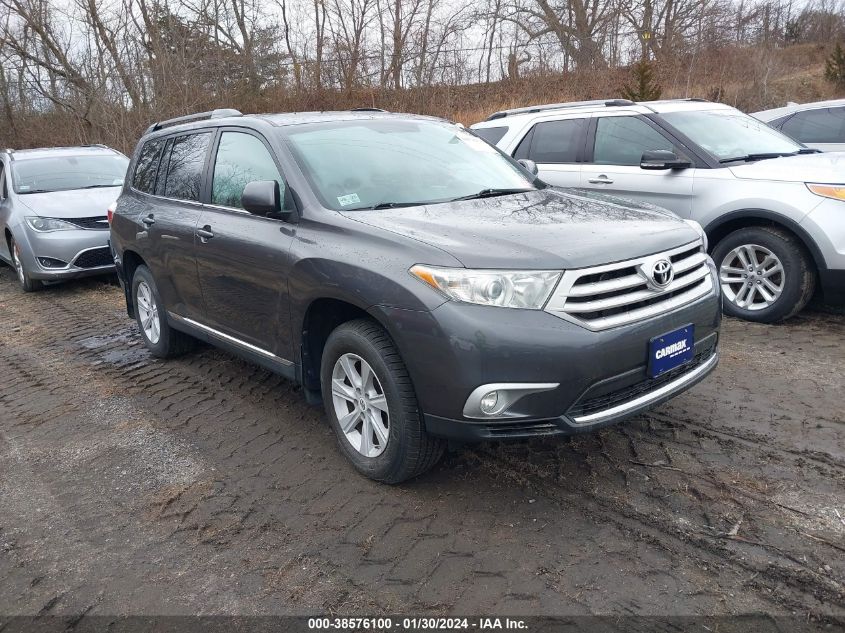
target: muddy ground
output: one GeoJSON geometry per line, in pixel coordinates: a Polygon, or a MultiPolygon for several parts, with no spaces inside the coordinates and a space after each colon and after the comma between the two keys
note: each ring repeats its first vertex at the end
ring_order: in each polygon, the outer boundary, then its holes
{"type": "Polygon", "coordinates": [[[307,406],[295,386],[221,351],[206,346],[175,362],[151,359],[123,309],[120,289],[101,281],[74,282],[25,296],[18,291],[10,268],[0,269],[0,614],[243,614],[336,613],[679,614],[771,613],[842,617],[845,612],[845,316],[810,311],[777,328],[726,320],[720,365],[713,376],[681,397],[627,423],[592,435],[526,444],[477,446],[449,455],[432,473],[397,488],[376,484],[357,475],[341,457],[320,409],[307,406]]]}

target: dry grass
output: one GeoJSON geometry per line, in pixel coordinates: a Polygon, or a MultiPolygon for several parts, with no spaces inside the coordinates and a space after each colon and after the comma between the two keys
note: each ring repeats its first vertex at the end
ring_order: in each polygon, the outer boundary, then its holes
{"type": "MultiPolygon", "coordinates": [[[[628,69],[607,69],[603,71],[574,72],[528,76],[513,80],[461,86],[435,86],[397,90],[366,88],[350,91],[315,91],[287,92],[272,90],[256,95],[206,96],[196,110],[234,106],[244,112],[340,110],[358,107],[380,107],[388,110],[442,116],[468,125],[481,120],[498,110],[535,104],[618,97],[621,87],[630,80],[628,69]]],[[[823,78],[824,62],[830,47],[816,44],[803,44],[780,49],[758,47],[728,47],[706,51],[658,65],[656,74],[661,80],[664,98],[698,97],[730,104],[749,112],[784,104],[788,101],[804,102],[843,96],[823,78]]],[[[83,122],[61,112],[32,116],[13,124],[0,117],[0,144],[24,147],[103,142],[129,153],[150,121],[186,113],[164,107],[151,112],[134,112],[101,103],[96,113],[83,122]]]]}

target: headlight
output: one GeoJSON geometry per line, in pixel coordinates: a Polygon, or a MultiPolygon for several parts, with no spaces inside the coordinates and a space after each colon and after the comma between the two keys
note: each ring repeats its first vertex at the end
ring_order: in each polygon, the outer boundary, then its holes
{"type": "Polygon", "coordinates": [[[707,236],[702,226],[696,220],[685,219],[684,221],[690,226],[697,231],[701,238],[703,243],[703,252],[707,254],[709,244],[707,236]]]}
{"type": "Polygon", "coordinates": [[[808,189],[815,194],[824,197],[845,201],[845,185],[818,184],[816,183],[805,183],[808,189]]]}
{"type": "Polygon", "coordinates": [[[49,232],[54,231],[78,229],[79,227],[63,220],[52,218],[33,216],[31,217],[25,217],[27,222],[35,231],[42,232],[49,232]]]}
{"type": "Polygon", "coordinates": [[[561,276],[561,271],[513,271],[491,270],[472,270],[460,268],[445,268],[422,265],[415,265],[410,270],[411,274],[456,301],[486,305],[513,308],[542,309],[561,276]]]}

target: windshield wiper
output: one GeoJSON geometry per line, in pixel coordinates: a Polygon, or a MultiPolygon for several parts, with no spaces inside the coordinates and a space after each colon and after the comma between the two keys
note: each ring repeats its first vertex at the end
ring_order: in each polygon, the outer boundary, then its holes
{"type": "Polygon", "coordinates": [[[348,209],[343,209],[343,211],[374,210],[378,210],[396,208],[415,206],[420,206],[428,204],[432,204],[433,203],[428,201],[408,202],[393,202],[387,201],[376,204],[348,209]]]}
{"type": "Polygon", "coordinates": [[[822,153],[822,151],[818,149],[812,148],[803,148],[795,153],[797,155],[809,154],[822,153]]]}
{"type": "Polygon", "coordinates": [[[522,188],[488,188],[473,194],[457,197],[452,199],[451,202],[466,200],[487,198],[492,197],[534,191],[534,189],[522,188]]]}
{"type": "Polygon", "coordinates": [[[107,184],[92,184],[94,185],[89,185],[81,187],[75,188],[79,190],[87,189],[102,188],[106,188],[122,186],[123,185],[107,184]]]}
{"type": "Polygon", "coordinates": [[[773,152],[771,153],[755,153],[734,157],[722,159],[718,162],[725,163],[743,161],[748,162],[756,160],[762,160],[795,155],[798,152],[794,153],[773,152]]]}
{"type": "Polygon", "coordinates": [[[19,195],[35,194],[44,193],[51,193],[54,191],[43,189],[32,189],[30,190],[22,191],[18,191],[19,195]]]}

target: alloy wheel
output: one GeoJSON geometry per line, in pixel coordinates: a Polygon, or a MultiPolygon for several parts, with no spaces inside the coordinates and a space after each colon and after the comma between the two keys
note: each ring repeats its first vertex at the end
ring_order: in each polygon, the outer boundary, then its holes
{"type": "Polygon", "coordinates": [[[158,308],[151,289],[145,280],[138,283],[136,301],[138,308],[141,326],[147,339],[154,345],[158,343],[160,336],[160,320],[158,312],[158,308]]]}
{"type": "Polygon", "coordinates": [[[389,439],[389,415],[386,397],[379,378],[367,361],[355,354],[347,353],[339,357],[332,371],[332,399],[335,412],[340,428],[347,440],[360,454],[370,458],[379,456],[385,449],[389,439]]]}
{"type": "Polygon", "coordinates": [[[725,299],[739,308],[752,311],[761,310],[769,307],[775,303],[781,295],[785,287],[786,276],[782,261],[769,249],[755,244],[745,244],[735,248],[726,255],[720,265],[720,281],[725,299]]]}

